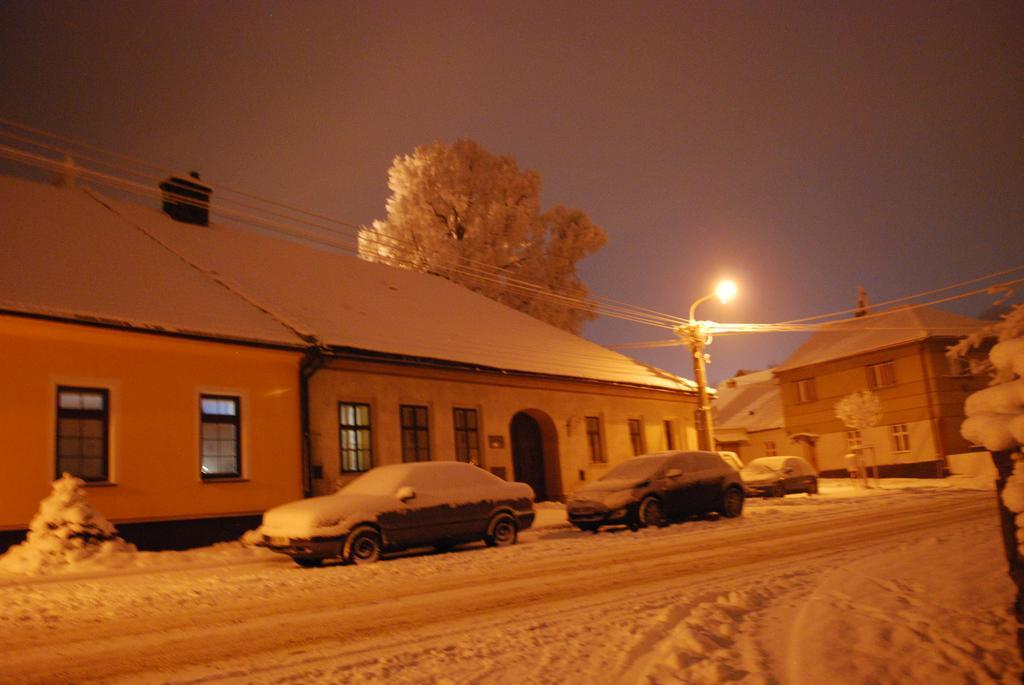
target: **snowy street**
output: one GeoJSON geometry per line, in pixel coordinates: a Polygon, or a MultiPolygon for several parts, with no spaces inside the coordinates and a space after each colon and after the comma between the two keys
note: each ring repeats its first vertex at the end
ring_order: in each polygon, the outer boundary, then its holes
{"type": "Polygon", "coordinates": [[[410,555],[365,567],[298,568],[287,558],[230,544],[193,552],[140,554],[137,567],[37,578],[0,575],[0,639],[6,652],[0,666],[2,682],[104,682],[603,683],[1018,683],[1020,670],[1009,607],[1013,593],[999,541],[993,490],[965,481],[957,488],[942,482],[900,481],[868,492],[839,481],[824,482],[822,495],[751,501],[739,520],[703,520],[635,532],[616,528],[593,535],[566,527],[562,508],[543,504],[538,527],[521,535],[519,546],[499,550],[474,545],[451,553],[410,555]]]}

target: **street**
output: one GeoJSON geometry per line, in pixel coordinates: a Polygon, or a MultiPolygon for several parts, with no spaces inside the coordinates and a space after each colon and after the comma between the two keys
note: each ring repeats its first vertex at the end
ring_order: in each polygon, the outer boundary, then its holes
{"type": "Polygon", "coordinates": [[[173,553],[154,555],[153,566],[68,578],[0,579],[3,615],[0,635],[6,654],[0,666],[3,682],[453,682],[598,682],[781,683],[858,682],[1016,682],[1019,667],[1006,606],[1012,593],[1002,571],[992,492],[962,489],[909,489],[867,497],[831,496],[826,487],[822,496],[750,501],[742,519],[693,521],[636,533],[614,528],[594,535],[557,525],[526,531],[513,549],[469,547],[450,553],[409,555],[365,567],[297,568],[287,558],[254,553],[175,564],[173,553]],[[988,589],[975,596],[974,573],[988,589]]]}

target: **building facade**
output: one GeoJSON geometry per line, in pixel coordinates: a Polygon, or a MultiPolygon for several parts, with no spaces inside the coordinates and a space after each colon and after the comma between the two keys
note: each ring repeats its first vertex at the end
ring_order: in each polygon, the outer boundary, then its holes
{"type": "Polygon", "coordinates": [[[799,443],[800,453],[826,475],[845,475],[847,468],[846,455],[859,452],[867,466],[877,465],[882,476],[934,477],[946,474],[946,456],[967,451],[971,447],[959,432],[966,395],[985,385],[985,379],[972,376],[965,366],[947,359],[946,350],[960,338],[983,327],[982,321],[927,307],[900,309],[841,322],[815,334],[776,370],[787,435],[799,443]],[[836,404],[849,394],[870,389],[881,402],[881,418],[875,426],[858,431],[849,429],[836,416],[836,404]]]}
{"type": "Polygon", "coordinates": [[[131,541],[146,547],[186,547],[239,536],[269,507],[304,496],[329,493],[373,466],[404,461],[463,460],[532,486],[540,499],[560,499],[628,456],[649,451],[695,446],[694,384],[557,329],[435,276],[364,262],[345,254],[333,243],[240,225],[174,220],[175,215],[78,187],[60,187],[0,176],[0,358],[8,391],[0,401],[0,459],[8,476],[0,487],[0,547],[19,541],[53,480],[66,471],[87,481],[90,501],[131,541]]]}

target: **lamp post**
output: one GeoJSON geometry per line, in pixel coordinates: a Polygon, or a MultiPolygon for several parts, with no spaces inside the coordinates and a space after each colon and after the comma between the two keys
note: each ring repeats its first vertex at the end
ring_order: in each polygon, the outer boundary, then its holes
{"type": "Polygon", "coordinates": [[[717,296],[722,303],[728,303],[736,294],[738,286],[731,280],[720,281],[714,291],[694,301],[689,310],[688,322],[677,327],[675,331],[690,347],[698,393],[698,409],[700,425],[704,429],[698,433],[698,449],[713,451],[715,446],[709,397],[707,389],[706,359],[705,346],[711,341],[705,323],[696,321],[695,316],[696,307],[703,302],[717,296]]]}

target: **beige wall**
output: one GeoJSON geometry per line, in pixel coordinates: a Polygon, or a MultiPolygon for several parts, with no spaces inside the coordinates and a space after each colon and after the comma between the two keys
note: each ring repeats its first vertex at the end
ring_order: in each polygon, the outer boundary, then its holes
{"type": "Polygon", "coordinates": [[[695,398],[677,392],[627,388],[604,384],[426,367],[334,360],[310,380],[310,410],[313,450],[312,462],[323,469],[323,479],[313,482],[316,495],[333,491],[339,481],[345,482],[355,476],[340,476],[337,402],[361,402],[371,404],[374,465],[401,462],[399,404],[415,404],[428,406],[432,460],[454,460],[453,407],[472,407],[479,411],[482,467],[503,469],[510,479],[515,478],[509,428],[513,415],[524,410],[550,419],[545,452],[548,485],[553,496],[563,496],[606,472],[609,467],[632,455],[627,419],[642,419],[645,451],[665,450],[664,420],[673,421],[676,448],[696,448],[696,437],[693,420],[695,398]],[[601,417],[607,464],[591,464],[584,416],[601,417]],[[504,446],[494,448],[488,446],[488,436],[500,436],[504,446]]]}
{"type": "Polygon", "coordinates": [[[87,495],[92,505],[115,523],[262,513],[266,508],[301,496],[298,382],[299,353],[207,342],[0,315],[0,364],[5,392],[0,393],[0,459],[4,475],[0,499],[0,529],[25,529],[55,477],[56,386],[71,385],[109,389],[109,483],[89,485],[87,495]],[[243,478],[228,482],[203,481],[200,476],[199,439],[199,393],[235,394],[241,398],[243,478]]]}
{"type": "Polygon", "coordinates": [[[815,451],[819,470],[844,469],[847,451],[846,428],[835,416],[835,404],[850,393],[868,389],[867,366],[891,360],[894,364],[896,385],[874,390],[882,404],[882,416],[878,426],[865,432],[865,444],[871,444],[879,464],[895,464],[940,460],[946,454],[965,451],[968,445],[959,434],[959,425],[963,418],[963,404],[968,394],[984,385],[984,379],[952,375],[944,353],[953,340],[935,339],[922,343],[912,343],[844,359],[778,372],[787,433],[807,433],[819,435],[815,451]],[[911,452],[892,452],[889,426],[894,424],[907,424],[910,435],[911,452]],[[814,377],[817,400],[806,403],[797,402],[795,381],[814,377]]]}

